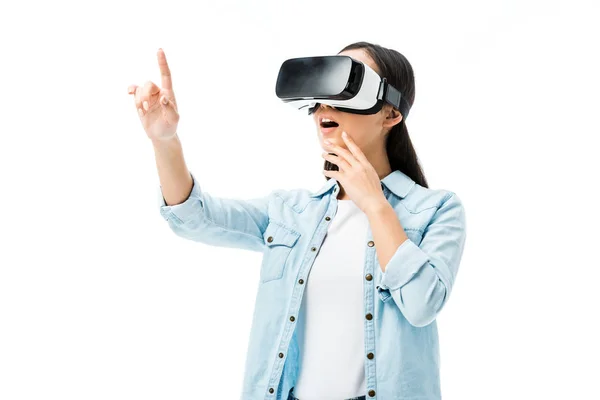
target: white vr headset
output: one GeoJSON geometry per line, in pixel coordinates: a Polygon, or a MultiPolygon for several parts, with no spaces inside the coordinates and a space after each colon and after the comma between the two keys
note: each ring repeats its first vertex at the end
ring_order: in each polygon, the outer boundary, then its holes
{"type": "Polygon", "coordinates": [[[309,115],[318,109],[319,104],[325,104],[344,112],[367,115],[378,113],[386,102],[395,108],[400,111],[403,116],[403,121],[407,118],[410,107],[400,91],[388,84],[386,79],[381,77],[369,66],[348,56],[341,55],[294,58],[284,61],[279,72],[276,85],[276,94],[281,100],[297,109],[308,109],[309,115]]]}

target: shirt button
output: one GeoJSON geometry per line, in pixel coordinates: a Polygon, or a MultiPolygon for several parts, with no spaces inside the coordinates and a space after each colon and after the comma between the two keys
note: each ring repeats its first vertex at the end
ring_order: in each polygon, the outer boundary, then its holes
{"type": "Polygon", "coordinates": [[[330,221],[331,219],[328,215],[325,219],[326,221],[330,221]]]}
{"type": "Polygon", "coordinates": [[[373,241],[369,241],[368,244],[369,247],[373,247],[374,246],[374,242],[373,241]]]}
{"type": "Polygon", "coordinates": [[[368,281],[372,281],[372,276],[371,274],[367,274],[366,276],[366,280],[368,281]]]}
{"type": "Polygon", "coordinates": [[[295,317],[293,316],[291,316],[290,319],[291,322],[294,322],[295,321],[295,317]]]}
{"type": "Polygon", "coordinates": [[[274,389],[273,388],[269,388],[269,393],[272,393],[270,394],[274,393],[274,389]]]}
{"type": "Polygon", "coordinates": [[[271,236],[269,236],[267,240],[267,242],[271,243],[273,241],[273,237],[271,236]]]}
{"type": "Polygon", "coordinates": [[[374,358],[374,354],[372,353],[368,353],[367,358],[371,360],[374,358]]]}
{"type": "Polygon", "coordinates": [[[298,283],[302,285],[304,282],[304,280],[303,279],[299,279],[298,283]]]}
{"type": "Polygon", "coordinates": [[[375,396],[375,392],[374,390],[370,390],[368,393],[368,394],[370,397],[374,397],[375,396]]]}
{"type": "Polygon", "coordinates": [[[371,313],[367,313],[369,314],[366,314],[366,319],[368,320],[372,320],[372,318],[373,318],[371,313]]]}
{"type": "Polygon", "coordinates": [[[311,251],[315,252],[316,251],[316,247],[312,247],[311,250],[311,251]]]}
{"type": "Polygon", "coordinates": [[[284,354],[283,353],[279,353],[279,358],[283,358],[284,356],[284,354]]]}

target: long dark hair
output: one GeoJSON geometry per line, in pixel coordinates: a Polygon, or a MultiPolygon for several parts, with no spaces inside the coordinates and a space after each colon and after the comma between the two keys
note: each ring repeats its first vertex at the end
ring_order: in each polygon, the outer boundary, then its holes
{"type": "MultiPolygon", "coordinates": [[[[391,85],[400,91],[412,108],[415,96],[415,86],[413,68],[404,55],[395,50],[386,48],[376,44],[362,41],[351,44],[342,49],[340,53],[347,50],[362,49],[370,56],[378,67],[381,77],[386,78],[391,85]]],[[[402,120],[391,129],[386,140],[386,150],[392,171],[399,170],[408,176],[419,185],[427,188],[428,184],[422,170],[415,150],[408,133],[404,116],[402,120]]]]}

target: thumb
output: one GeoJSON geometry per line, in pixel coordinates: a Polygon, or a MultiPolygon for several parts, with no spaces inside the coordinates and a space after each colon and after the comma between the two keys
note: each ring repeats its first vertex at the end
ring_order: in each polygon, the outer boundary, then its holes
{"type": "Polygon", "coordinates": [[[177,122],[178,118],[178,113],[176,109],[175,105],[167,96],[163,95],[160,99],[161,108],[163,109],[166,117],[169,123],[173,123],[177,122]]]}

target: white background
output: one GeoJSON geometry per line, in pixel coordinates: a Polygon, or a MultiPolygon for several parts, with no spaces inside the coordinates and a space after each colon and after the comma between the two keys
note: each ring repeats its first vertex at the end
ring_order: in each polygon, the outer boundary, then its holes
{"type": "Polygon", "coordinates": [[[0,6],[1,129],[0,160],[1,219],[0,300],[0,399],[238,399],[262,254],[197,244],[176,237],[158,213],[157,178],[152,148],[140,123],[127,85],[161,81],[155,53],[162,46],[170,65],[181,116],[179,130],[188,166],[209,193],[225,197],[250,198],[267,194],[274,188],[319,188],[324,181],[317,132],[309,116],[279,102],[273,91],[280,63],[291,57],[335,54],[349,43],[365,40],[398,50],[410,60],[416,75],[416,101],[406,122],[431,187],[456,191],[467,211],[467,244],[453,294],[439,318],[443,399],[598,399],[599,346],[598,339],[599,220],[598,216],[599,52],[598,3],[593,1],[374,1],[370,3],[345,1],[217,1],[206,2],[161,1],[115,2],[12,2],[0,6]]]}

